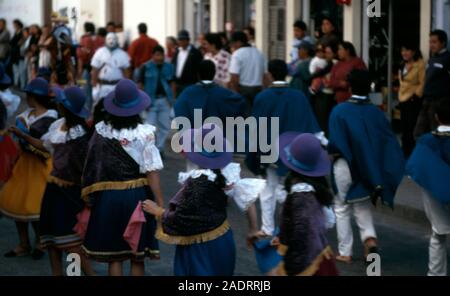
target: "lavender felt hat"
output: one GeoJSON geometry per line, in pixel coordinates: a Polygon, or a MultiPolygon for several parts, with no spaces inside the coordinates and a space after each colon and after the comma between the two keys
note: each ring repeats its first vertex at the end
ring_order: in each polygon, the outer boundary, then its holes
{"type": "Polygon", "coordinates": [[[137,115],[150,106],[151,100],[149,96],[144,92],[138,89],[137,85],[133,81],[126,79],[122,79],[117,85],[114,91],[107,95],[104,101],[104,106],[106,111],[111,114],[115,116],[122,117],[129,117],[137,115]]]}
{"type": "Polygon", "coordinates": [[[29,82],[29,84],[25,87],[24,91],[28,94],[30,94],[43,97],[50,97],[50,90],[48,81],[42,78],[36,78],[29,82]]]}
{"type": "Polygon", "coordinates": [[[56,101],[61,104],[72,113],[77,116],[81,118],[86,119],[89,115],[89,111],[85,107],[85,103],[87,99],[86,94],[78,87],[70,87],[64,90],[60,88],[56,87],[52,89],[56,97],[56,101]]]}
{"type": "Polygon", "coordinates": [[[309,177],[323,177],[329,175],[331,171],[331,161],[327,152],[323,149],[319,140],[313,134],[301,134],[293,132],[289,132],[281,135],[279,140],[280,150],[280,159],[288,168],[296,172],[309,177]]]}
{"type": "Polygon", "coordinates": [[[215,125],[211,124],[207,124],[201,128],[188,130],[183,133],[181,137],[181,141],[183,149],[183,152],[188,159],[195,164],[204,169],[222,169],[232,162],[233,155],[231,146],[230,145],[226,138],[224,138],[222,129],[215,125]],[[206,146],[211,144],[211,147],[206,146]],[[220,144],[220,148],[216,149],[217,148],[220,144]]]}

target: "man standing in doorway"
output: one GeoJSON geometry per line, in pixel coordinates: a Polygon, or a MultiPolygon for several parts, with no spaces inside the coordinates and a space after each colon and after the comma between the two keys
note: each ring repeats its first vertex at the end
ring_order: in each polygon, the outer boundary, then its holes
{"type": "Polygon", "coordinates": [[[250,113],[252,108],[254,99],[258,93],[262,90],[267,70],[267,64],[264,55],[256,48],[251,46],[248,42],[247,35],[243,32],[235,32],[232,37],[231,44],[232,42],[233,53],[229,70],[231,75],[230,88],[239,93],[247,99],[248,109],[248,113],[250,113]]]}
{"type": "Polygon", "coordinates": [[[415,132],[415,137],[418,138],[425,134],[435,130],[439,126],[435,117],[436,111],[436,103],[442,98],[450,98],[450,53],[447,49],[448,41],[448,37],[445,31],[440,30],[436,30],[430,33],[430,50],[432,55],[427,66],[423,108],[419,116],[415,132]]]}
{"type": "Polygon", "coordinates": [[[138,24],[139,38],[134,41],[133,42],[128,50],[128,53],[131,59],[131,64],[133,68],[134,72],[133,73],[133,77],[134,81],[139,81],[139,75],[141,66],[152,59],[152,55],[154,48],[160,44],[154,39],[149,37],[147,34],[148,29],[145,23],[138,24]]]}
{"type": "Polygon", "coordinates": [[[178,33],[178,38],[177,38],[179,46],[173,60],[173,64],[175,68],[176,74],[176,95],[179,96],[183,90],[192,85],[198,82],[197,70],[199,66],[203,59],[201,52],[193,46],[190,42],[190,36],[188,31],[183,30],[178,33]]]}
{"type": "Polygon", "coordinates": [[[310,44],[314,44],[314,43],[313,39],[309,36],[307,34],[307,27],[306,23],[301,20],[298,20],[294,23],[293,28],[294,34],[294,38],[290,55],[292,64],[295,64],[300,58],[298,53],[299,51],[300,45],[304,42],[306,42],[310,44]]]}

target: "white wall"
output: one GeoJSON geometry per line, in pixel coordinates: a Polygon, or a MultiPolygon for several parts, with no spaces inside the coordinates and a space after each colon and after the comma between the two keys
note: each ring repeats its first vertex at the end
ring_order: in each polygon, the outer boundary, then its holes
{"type": "Polygon", "coordinates": [[[81,7],[81,0],[52,0],[53,11],[59,12],[63,10],[67,9],[68,13],[69,20],[69,26],[72,30],[74,40],[79,40],[79,39],[83,33],[83,21],[80,17],[81,7]]]}
{"type": "Polygon", "coordinates": [[[80,14],[81,23],[82,25],[86,22],[92,22],[98,27],[105,27],[107,22],[106,17],[106,0],[80,0],[80,5],[81,9],[80,14]]]}
{"type": "Polygon", "coordinates": [[[421,0],[420,25],[420,37],[421,35],[420,42],[420,47],[425,60],[428,60],[430,52],[429,49],[429,34],[431,30],[432,22],[431,18],[432,12],[432,5],[431,1],[427,0],[421,0]]]}
{"type": "Polygon", "coordinates": [[[362,10],[362,1],[353,1],[350,6],[346,5],[344,7],[344,28],[343,37],[345,41],[352,42],[355,47],[358,56],[361,56],[362,49],[361,42],[362,24],[361,15],[366,12],[362,10]]]}
{"type": "Polygon", "coordinates": [[[176,3],[171,3],[174,1],[148,0],[124,0],[124,29],[126,33],[130,35],[132,39],[135,39],[138,35],[137,27],[139,23],[143,22],[147,24],[148,28],[148,34],[152,37],[158,40],[160,44],[165,45],[165,38],[169,35],[173,35],[176,29],[174,25],[172,24],[176,18],[176,3]]]}
{"type": "Polygon", "coordinates": [[[59,10],[68,7],[70,12],[74,7],[76,10],[77,18],[76,27],[74,21],[71,21],[70,26],[75,32],[77,40],[84,34],[84,22],[93,22],[97,28],[106,26],[106,0],[53,0],[53,11],[61,11],[59,10]]]}
{"type": "Polygon", "coordinates": [[[42,0],[0,0],[0,18],[5,18],[7,21],[9,30],[13,31],[12,22],[15,19],[20,19],[27,26],[34,24],[43,24],[44,21],[43,2],[42,0]]]}

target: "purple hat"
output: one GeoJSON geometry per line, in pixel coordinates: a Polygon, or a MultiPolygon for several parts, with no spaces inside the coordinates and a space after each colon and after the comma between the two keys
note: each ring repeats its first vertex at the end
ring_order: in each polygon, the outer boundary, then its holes
{"type": "Polygon", "coordinates": [[[49,85],[48,81],[42,78],[38,78],[34,79],[25,87],[24,91],[28,94],[30,94],[43,97],[48,97],[50,96],[49,91],[50,93],[49,85]]]}
{"type": "Polygon", "coordinates": [[[293,132],[289,132],[281,135],[279,140],[281,161],[290,169],[305,176],[314,177],[323,177],[329,175],[331,171],[331,162],[327,152],[323,149],[319,140],[313,134],[301,134],[293,132]]]}
{"type": "Polygon", "coordinates": [[[144,92],[138,89],[137,85],[133,81],[126,79],[122,79],[117,85],[114,91],[107,95],[104,101],[104,106],[107,112],[113,115],[120,117],[129,117],[137,115],[150,106],[151,100],[149,96],[144,92]]]}
{"type": "Polygon", "coordinates": [[[78,87],[70,87],[64,90],[60,88],[56,87],[52,89],[56,97],[56,101],[61,104],[72,113],[77,116],[81,118],[86,119],[89,115],[89,111],[85,107],[86,98],[86,94],[78,87]]]}
{"type": "Polygon", "coordinates": [[[4,66],[3,63],[0,63],[0,84],[5,85],[10,85],[12,82],[11,78],[6,74],[6,71],[4,66]]]}
{"type": "Polygon", "coordinates": [[[183,152],[190,161],[204,169],[222,169],[232,162],[233,155],[231,146],[223,135],[223,131],[217,126],[212,124],[208,124],[199,129],[193,129],[185,131],[182,135],[181,139],[183,150],[183,152]],[[219,139],[223,144],[221,151],[216,151],[215,146],[219,139]],[[209,144],[213,147],[203,147],[209,144]]]}

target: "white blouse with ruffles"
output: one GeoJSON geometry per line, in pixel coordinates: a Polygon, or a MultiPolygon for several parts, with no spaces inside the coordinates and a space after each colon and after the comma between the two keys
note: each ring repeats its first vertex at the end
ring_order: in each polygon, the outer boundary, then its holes
{"type": "Polygon", "coordinates": [[[119,141],[122,147],[136,162],[139,165],[140,173],[145,174],[150,172],[162,170],[164,168],[160,153],[155,144],[155,137],[154,133],[156,129],[154,126],[146,124],[140,124],[134,129],[126,129],[118,130],[114,129],[109,125],[102,121],[95,126],[97,133],[101,136],[108,139],[114,139],[119,141]]]}
{"type": "MultiPolygon", "coordinates": [[[[266,181],[259,179],[249,179],[251,178],[241,179],[241,168],[239,163],[231,163],[221,171],[226,180],[226,184],[228,188],[225,193],[230,197],[233,198],[238,207],[243,211],[247,211],[250,206],[255,203],[259,196],[266,186],[266,181]]],[[[178,182],[183,185],[189,178],[196,179],[202,176],[206,176],[210,182],[214,182],[218,176],[211,170],[207,169],[195,169],[188,172],[179,173],[178,182]]]]}
{"type": "Polygon", "coordinates": [[[50,117],[56,119],[58,118],[58,113],[56,110],[50,109],[48,110],[44,113],[38,116],[32,115],[30,114],[35,110],[32,108],[30,108],[25,111],[16,117],[19,118],[23,118],[27,127],[29,128],[32,125],[39,120],[45,117],[50,117]]]}
{"type": "Polygon", "coordinates": [[[76,126],[72,128],[67,131],[63,131],[62,128],[66,121],[66,118],[61,118],[53,123],[50,127],[48,131],[42,138],[43,144],[47,151],[49,151],[52,155],[54,151],[53,145],[63,144],[69,141],[77,139],[86,135],[86,130],[80,125],[76,126]]]}

